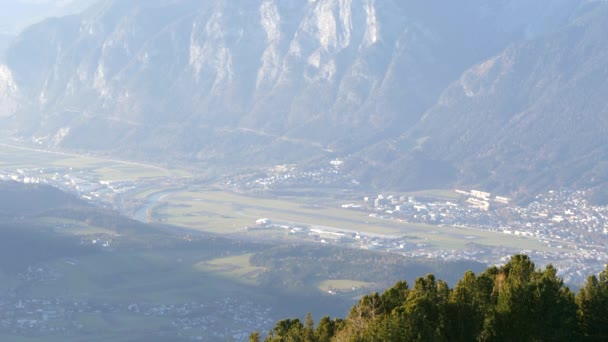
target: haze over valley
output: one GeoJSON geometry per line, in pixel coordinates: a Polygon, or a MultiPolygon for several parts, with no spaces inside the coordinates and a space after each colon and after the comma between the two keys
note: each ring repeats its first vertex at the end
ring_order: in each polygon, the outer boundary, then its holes
{"type": "Polygon", "coordinates": [[[433,273],[453,286],[469,268],[480,273],[486,266],[501,265],[523,252],[539,266],[556,265],[560,277],[572,290],[584,286],[587,276],[603,271],[608,257],[608,103],[608,3],[598,0],[506,1],[293,0],[147,0],[53,1],[0,1],[0,195],[1,235],[23,247],[4,249],[0,273],[0,338],[75,339],[96,334],[99,340],[247,340],[252,331],[268,332],[277,320],[307,314],[341,316],[364,294],[433,273]]]}

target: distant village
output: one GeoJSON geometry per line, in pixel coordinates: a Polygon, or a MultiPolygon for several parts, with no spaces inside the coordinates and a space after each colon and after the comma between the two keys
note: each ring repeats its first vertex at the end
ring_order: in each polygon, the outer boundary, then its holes
{"type": "MultiPolygon", "coordinates": [[[[127,303],[96,302],[79,298],[24,298],[15,291],[0,294],[0,330],[28,337],[75,336],[88,331],[95,332],[87,323],[87,318],[91,313],[103,318],[105,314],[119,314],[142,319],[159,318],[166,322],[166,327],[158,327],[167,339],[178,337],[196,341],[212,339],[217,340],[246,340],[251,332],[264,327],[269,329],[278,318],[272,315],[270,307],[264,307],[245,298],[223,297],[203,302],[190,302],[171,304],[155,304],[135,301],[127,303]]],[[[48,282],[60,279],[61,275],[46,268],[28,270],[26,283],[32,285],[38,282],[48,282]]]]}
{"type": "Polygon", "coordinates": [[[301,187],[337,187],[345,189],[355,189],[360,186],[360,182],[354,177],[343,170],[345,160],[337,158],[325,163],[321,163],[310,167],[303,168],[295,164],[288,164],[278,165],[268,169],[262,176],[258,172],[252,176],[246,175],[232,177],[225,182],[225,187],[237,190],[263,190],[261,191],[287,189],[301,187]]]}
{"type": "MultiPolygon", "coordinates": [[[[525,252],[541,265],[551,263],[558,268],[565,281],[570,284],[582,284],[588,274],[599,273],[608,261],[608,206],[597,206],[589,204],[585,191],[555,190],[540,194],[525,206],[514,205],[509,197],[480,190],[453,189],[458,199],[450,201],[440,200],[435,196],[410,196],[386,193],[363,197],[361,202],[343,203],[342,209],[364,211],[372,217],[406,223],[421,223],[458,229],[474,229],[504,234],[506,238],[524,238],[537,240],[546,245],[550,251],[527,250],[504,247],[490,247],[477,244],[473,239],[466,250],[439,250],[431,248],[428,241],[410,241],[404,237],[384,236],[327,227],[297,227],[284,222],[262,225],[266,228],[285,229],[295,236],[322,243],[334,243],[352,247],[383,250],[415,257],[436,257],[446,259],[467,259],[492,264],[504,263],[511,254],[525,252]]],[[[360,182],[343,170],[344,159],[337,158],[313,168],[302,169],[295,165],[281,165],[267,170],[266,175],[249,178],[233,178],[226,185],[235,189],[280,191],[292,187],[302,186],[306,187],[323,186],[358,189],[360,182]]],[[[260,229],[260,225],[255,226],[249,229],[260,229]]]]}
{"type": "Polygon", "coordinates": [[[514,237],[524,237],[537,240],[558,251],[554,252],[546,252],[527,250],[510,250],[506,248],[491,248],[471,244],[472,248],[462,251],[428,251],[427,256],[454,259],[470,259],[493,264],[503,263],[509,254],[524,252],[531,256],[541,264],[553,263],[560,271],[566,282],[573,284],[582,284],[588,274],[597,273],[603,269],[608,259],[608,207],[589,204],[585,191],[572,191],[566,190],[552,191],[536,196],[534,200],[524,207],[511,205],[511,199],[482,191],[458,189],[454,191],[461,197],[455,201],[441,201],[429,197],[399,196],[387,194],[380,194],[374,197],[364,197],[362,203],[346,204],[341,206],[346,209],[368,211],[370,216],[409,223],[423,223],[460,229],[472,229],[490,231],[514,237]]]}
{"type": "Polygon", "coordinates": [[[13,171],[0,170],[0,181],[13,181],[28,184],[47,184],[67,192],[78,195],[82,199],[90,201],[110,200],[114,196],[125,193],[142,185],[132,181],[115,181],[99,180],[95,175],[79,170],[74,170],[71,168],[64,168],[57,167],[53,168],[18,169],[13,171]]]}
{"type": "MultiPolygon", "coordinates": [[[[60,281],[64,275],[48,266],[30,266],[27,270],[19,275],[19,283],[13,288],[0,292],[0,330],[30,337],[70,336],[87,331],[86,319],[79,320],[89,314],[122,314],[138,317],[159,317],[168,321],[163,333],[170,339],[173,335],[194,341],[209,340],[246,340],[252,331],[265,327],[269,329],[279,317],[272,316],[270,307],[262,307],[246,298],[222,297],[208,301],[167,304],[153,304],[145,302],[118,303],[94,302],[76,298],[33,298],[21,296],[19,288],[33,286],[39,283],[50,283],[60,281]],[[239,322],[238,326],[232,323],[239,322]]],[[[130,181],[120,181],[112,182],[97,179],[94,175],[68,168],[37,168],[12,171],[0,170],[0,181],[14,181],[29,184],[47,184],[76,195],[84,200],[106,205],[112,205],[116,210],[119,204],[120,196],[144,184],[130,181]]],[[[101,234],[83,236],[80,243],[98,246],[111,253],[113,247],[111,237],[101,234]]],[[[70,224],[58,224],[56,230],[71,229],[70,224]]],[[[74,267],[78,267],[77,261],[66,259],[62,261],[74,267]]]]}
{"type": "MultiPolygon", "coordinates": [[[[286,231],[294,238],[323,243],[340,244],[351,247],[382,250],[417,257],[436,257],[446,259],[468,259],[497,265],[514,253],[526,252],[540,263],[553,263],[560,271],[566,282],[573,284],[582,284],[586,275],[600,272],[608,258],[607,240],[608,236],[608,207],[589,204],[585,191],[557,190],[538,195],[534,200],[525,206],[514,206],[510,198],[479,190],[454,189],[458,199],[450,201],[440,200],[431,196],[411,196],[386,193],[363,197],[360,202],[342,204],[344,210],[366,211],[369,216],[406,223],[421,223],[458,229],[472,229],[489,231],[504,234],[505,238],[520,237],[537,240],[549,247],[552,251],[521,250],[504,247],[490,247],[477,244],[471,239],[470,248],[463,250],[439,250],[432,247],[429,241],[412,241],[401,236],[386,236],[350,230],[346,226],[341,228],[301,225],[287,222],[273,222],[269,219],[259,221],[246,229],[250,232],[277,229],[286,231]]],[[[125,193],[145,185],[140,182],[128,181],[105,181],[85,172],[68,168],[37,168],[12,171],[0,171],[0,180],[11,180],[26,183],[45,183],[77,195],[83,199],[112,206],[119,211],[126,212],[120,201],[125,193]]],[[[269,169],[265,176],[256,178],[232,178],[225,183],[228,188],[268,190],[302,186],[343,186],[358,187],[358,181],[342,171],[343,159],[332,159],[325,166],[304,170],[294,165],[282,165],[269,169]]],[[[106,245],[112,241],[95,239],[106,245]]]]}

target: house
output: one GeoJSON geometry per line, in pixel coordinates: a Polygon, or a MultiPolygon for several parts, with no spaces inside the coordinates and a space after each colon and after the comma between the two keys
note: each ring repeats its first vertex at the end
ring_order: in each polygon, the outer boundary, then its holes
{"type": "Polygon", "coordinates": [[[261,226],[266,226],[270,224],[271,224],[271,220],[267,218],[262,218],[257,220],[256,221],[256,225],[261,226]]]}
{"type": "Polygon", "coordinates": [[[481,191],[477,190],[471,190],[471,195],[476,198],[484,200],[489,200],[491,193],[481,191]]]}

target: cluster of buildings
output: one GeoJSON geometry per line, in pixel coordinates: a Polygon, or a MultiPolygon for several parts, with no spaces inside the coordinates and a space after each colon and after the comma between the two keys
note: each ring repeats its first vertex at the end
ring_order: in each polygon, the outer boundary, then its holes
{"type": "Polygon", "coordinates": [[[560,191],[552,191],[536,196],[534,200],[525,207],[508,207],[509,211],[507,216],[511,218],[514,233],[518,231],[527,233],[539,237],[583,245],[593,245],[605,242],[608,235],[608,206],[594,205],[588,201],[588,196],[585,191],[572,191],[562,190],[560,191]]]}
{"type": "Polygon", "coordinates": [[[0,181],[13,181],[28,184],[46,184],[70,193],[76,194],[83,199],[88,201],[99,200],[107,202],[111,202],[114,196],[135,189],[138,184],[133,181],[115,181],[99,180],[95,174],[82,171],[75,171],[71,168],[34,168],[32,169],[0,170],[0,181]]]}
{"type": "Polygon", "coordinates": [[[269,231],[275,231],[284,232],[301,240],[326,244],[339,245],[371,250],[394,251],[400,251],[410,248],[427,246],[423,242],[413,243],[409,242],[401,236],[386,235],[363,232],[340,228],[315,225],[306,225],[288,222],[276,222],[266,218],[257,219],[255,226],[246,227],[246,231],[250,232],[269,231]]]}
{"type": "Polygon", "coordinates": [[[302,168],[294,164],[280,165],[270,168],[261,177],[258,173],[250,177],[235,177],[227,181],[225,185],[232,188],[243,190],[269,190],[286,189],[296,187],[330,187],[355,188],[360,185],[358,181],[343,170],[344,161],[341,159],[334,159],[315,167],[309,168],[302,168]]]}
{"type": "MultiPolygon", "coordinates": [[[[514,205],[510,198],[479,190],[466,190],[456,189],[457,199],[443,200],[429,196],[415,196],[384,194],[364,197],[363,202],[343,204],[344,209],[366,211],[371,216],[411,223],[422,223],[459,229],[475,229],[495,232],[508,237],[523,237],[537,240],[549,247],[544,251],[525,251],[532,255],[538,252],[539,259],[554,263],[562,272],[564,278],[582,282],[587,275],[602,270],[608,257],[608,206],[592,205],[584,191],[557,190],[541,194],[525,205],[514,205]]],[[[376,235],[339,228],[300,225],[291,223],[277,223],[261,218],[254,226],[248,227],[248,231],[283,230],[299,239],[371,249],[386,250],[421,257],[459,258],[476,260],[489,263],[500,263],[504,255],[522,252],[518,250],[488,249],[471,241],[471,247],[464,250],[438,250],[428,247],[424,241],[413,244],[400,237],[376,235]]],[[[20,169],[12,171],[0,170],[0,179],[28,183],[44,183],[77,195],[86,200],[113,204],[115,208],[124,211],[121,198],[123,194],[146,185],[140,182],[129,181],[115,182],[101,180],[94,174],[68,168],[70,167],[20,169]]],[[[278,190],[293,187],[326,187],[357,188],[360,183],[345,171],[342,158],[323,162],[315,168],[303,169],[295,165],[280,165],[267,170],[266,174],[233,178],[225,184],[229,187],[245,190],[278,190]]],[[[99,239],[90,243],[109,247],[111,241],[99,239]]]]}
{"type": "Polygon", "coordinates": [[[565,280],[575,284],[583,283],[586,277],[603,269],[608,259],[608,206],[593,205],[588,201],[586,191],[571,191],[567,190],[551,191],[538,195],[529,203],[524,206],[514,206],[509,198],[475,190],[469,191],[455,190],[461,197],[452,201],[438,200],[430,197],[420,198],[382,194],[373,197],[365,197],[362,204],[347,204],[342,207],[354,210],[364,210],[376,217],[414,223],[423,223],[460,229],[473,229],[496,232],[505,236],[522,237],[538,240],[548,247],[542,251],[508,249],[510,248],[489,248],[475,244],[472,236],[470,247],[464,250],[432,250],[418,249],[407,255],[445,258],[450,259],[469,259],[494,264],[502,263],[505,255],[524,252],[532,256],[542,264],[552,263],[557,266],[565,280]]]}
{"type": "MultiPolygon", "coordinates": [[[[78,336],[78,334],[97,329],[97,326],[88,326],[86,317],[91,314],[108,316],[156,317],[167,320],[166,327],[162,329],[163,336],[172,336],[194,340],[238,340],[246,340],[251,332],[261,328],[270,329],[279,317],[272,316],[271,308],[257,304],[245,298],[219,296],[204,302],[200,301],[175,304],[129,303],[96,303],[88,300],[72,298],[32,298],[19,295],[19,288],[0,293],[0,331],[21,336],[37,337],[64,336],[78,336]]],[[[43,280],[29,276],[23,276],[24,283],[30,284],[41,281],[53,281],[48,276],[43,280]]],[[[28,273],[44,273],[37,270],[32,270],[28,273]]]]}
{"type": "Polygon", "coordinates": [[[67,334],[80,328],[78,323],[68,319],[71,314],[78,310],[79,301],[67,303],[59,299],[40,299],[36,298],[26,299],[20,299],[0,297],[0,330],[18,335],[33,336],[44,336],[62,334],[67,334]]]}
{"type": "Polygon", "coordinates": [[[491,204],[501,204],[508,205],[511,200],[510,198],[502,196],[492,196],[491,193],[478,190],[473,190],[469,191],[456,189],[455,192],[461,195],[466,197],[466,202],[469,206],[485,211],[489,210],[491,204]]]}
{"type": "Polygon", "coordinates": [[[248,339],[250,333],[263,327],[265,332],[271,328],[277,318],[272,316],[270,307],[265,307],[254,303],[246,299],[239,299],[231,297],[228,297],[219,299],[207,304],[192,302],[194,303],[182,304],[174,309],[181,312],[172,320],[171,325],[179,332],[178,336],[189,337],[195,340],[208,340],[212,337],[218,340],[225,340],[244,341],[248,339]]]}
{"type": "MultiPolygon", "coordinates": [[[[608,206],[599,206],[590,204],[584,191],[551,191],[539,195],[531,202],[525,206],[510,205],[509,198],[497,196],[491,199],[488,192],[475,195],[472,191],[458,200],[448,201],[435,200],[430,198],[420,199],[410,196],[379,195],[373,200],[366,196],[362,205],[346,204],[341,207],[371,211],[375,217],[398,218],[407,222],[473,228],[498,232],[508,235],[534,237],[545,241],[576,243],[588,245],[598,242],[597,238],[608,238],[608,206]]],[[[464,194],[463,190],[457,193],[464,194]]]]}

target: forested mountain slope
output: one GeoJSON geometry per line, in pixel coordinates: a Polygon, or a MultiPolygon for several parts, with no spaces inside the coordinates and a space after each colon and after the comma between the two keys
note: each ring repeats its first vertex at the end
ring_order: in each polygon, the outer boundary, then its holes
{"type": "Polygon", "coordinates": [[[608,6],[596,6],[567,27],[545,37],[512,44],[499,54],[467,70],[443,92],[438,101],[411,130],[390,145],[386,143],[376,146],[375,150],[391,151],[381,159],[397,169],[407,166],[412,155],[421,155],[431,160],[444,163],[452,170],[451,179],[470,184],[482,184],[486,187],[506,191],[521,190],[533,193],[548,187],[593,187],[607,184],[607,173],[608,141],[605,133],[608,129],[608,105],[604,96],[608,91],[608,41],[605,34],[608,30],[608,6]]]}
{"type": "MultiPolygon", "coordinates": [[[[287,341],[507,341],[602,341],[608,338],[605,320],[608,314],[608,268],[596,276],[590,276],[586,284],[576,296],[556,275],[556,269],[549,265],[544,269],[537,269],[528,257],[515,254],[508,263],[500,267],[492,267],[477,275],[468,271],[451,290],[445,282],[438,280],[431,274],[417,279],[411,289],[406,282],[400,282],[381,294],[375,293],[365,296],[351,310],[346,319],[322,318],[315,327],[311,315],[302,323],[298,318],[279,321],[264,340],[268,342],[287,341]]],[[[252,333],[250,341],[260,340],[260,333],[252,333]]]]}
{"type": "Polygon", "coordinates": [[[176,160],[216,165],[261,166],[339,156],[353,156],[349,168],[363,184],[393,188],[440,187],[467,184],[510,192],[561,186],[592,186],[605,184],[605,143],[600,132],[605,131],[605,29],[608,5],[601,1],[561,0],[548,3],[514,0],[489,3],[479,0],[440,2],[352,0],[286,1],[169,0],[133,1],[104,0],[80,15],[51,19],[26,29],[7,50],[4,66],[0,66],[0,119],[4,134],[43,146],[116,153],[124,156],[159,161],[176,160]]]}

